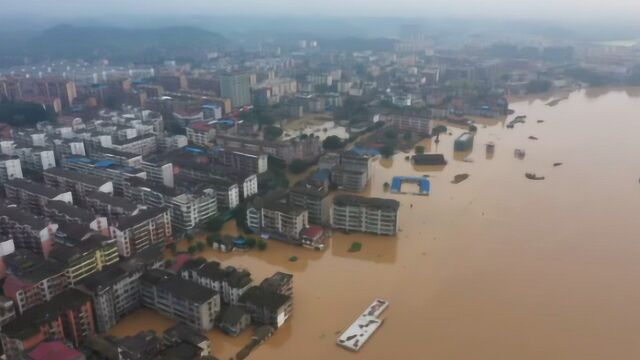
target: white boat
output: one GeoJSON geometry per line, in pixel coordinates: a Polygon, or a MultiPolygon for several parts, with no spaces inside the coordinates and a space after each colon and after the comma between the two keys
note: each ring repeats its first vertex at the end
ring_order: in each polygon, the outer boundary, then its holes
{"type": "Polygon", "coordinates": [[[381,299],[376,299],[364,312],[361,316],[356,319],[340,336],[337,340],[337,344],[351,351],[358,351],[371,336],[382,324],[383,320],[379,318],[380,315],[389,305],[388,301],[381,299]]]}

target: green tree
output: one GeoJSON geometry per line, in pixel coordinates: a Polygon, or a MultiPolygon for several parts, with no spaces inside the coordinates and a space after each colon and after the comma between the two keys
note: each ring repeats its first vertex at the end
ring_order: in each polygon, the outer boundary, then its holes
{"type": "Polygon", "coordinates": [[[265,128],[264,133],[265,138],[271,141],[273,141],[279,138],[283,133],[283,132],[282,128],[275,126],[269,126],[265,128]]]}
{"type": "Polygon", "coordinates": [[[477,130],[477,126],[473,125],[470,125],[469,128],[469,132],[475,133],[476,131],[477,133],[478,128],[477,130]]]}
{"type": "Polygon", "coordinates": [[[329,151],[334,150],[338,150],[344,147],[344,144],[341,138],[337,136],[333,135],[326,137],[322,144],[324,149],[329,151]]]}
{"type": "Polygon", "coordinates": [[[425,152],[425,147],[420,145],[414,147],[416,148],[414,149],[416,154],[424,154],[425,152]]]}
{"type": "Polygon", "coordinates": [[[215,217],[207,221],[206,225],[205,225],[207,230],[213,232],[217,232],[221,230],[224,226],[225,222],[224,221],[221,217],[215,217]]]}
{"type": "Polygon", "coordinates": [[[265,240],[261,239],[260,238],[257,242],[257,248],[261,251],[262,251],[266,250],[267,246],[267,242],[265,240]]]}
{"type": "Polygon", "coordinates": [[[394,155],[395,151],[395,147],[391,144],[387,144],[380,148],[380,153],[383,157],[388,158],[394,155]]]}
{"type": "Polygon", "coordinates": [[[248,248],[253,249],[256,245],[256,239],[252,237],[248,237],[244,240],[246,240],[246,244],[248,248]]]}
{"type": "Polygon", "coordinates": [[[408,131],[403,134],[403,140],[408,142],[412,140],[412,133],[408,131]]]}
{"type": "Polygon", "coordinates": [[[172,242],[173,243],[169,243],[166,247],[167,249],[171,251],[172,254],[175,254],[177,250],[177,248],[176,244],[172,242]]]}
{"type": "Polygon", "coordinates": [[[184,237],[189,243],[193,241],[194,239],[194,237],[192,233],[186,233],[184,237]]]}
{"type": "Polygon", "coordinates": [[[204,251],[206,247],[205,243],[201,242],[197,242],[196,244],[196,248],[198,252],[200,252],[204,251]]]}
{"type": "Polygon", "coordinates": [[[298,174],[302,173],[308,169],[312,164],[309,162],[304,160],[296,159],[294,160],[293,160],[289,166],[289,171],[290,171],[294,174],[298,174]]]}
{"type": "Polygon", "coordinates": [[[194,254],[197,252],[197,246],[195,245],[190,245],[187,250],[189,254],[193,255],[194,254]]]}

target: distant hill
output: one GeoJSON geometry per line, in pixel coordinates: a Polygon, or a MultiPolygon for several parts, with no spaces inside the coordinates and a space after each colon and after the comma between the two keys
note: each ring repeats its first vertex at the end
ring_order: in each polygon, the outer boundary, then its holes
{"type": "Polygon", "coordinates": [[[79,58],[92,59],[104,57],[117,61],[148,61],[156,58],[160,59],[178,56],[192,56],[194,53],[212,49],[220,49],[226,45],[225,38],[215,33],[195,27],[171,27],[152,29],[135,29],[112,27],[96,27],[84,26],[60,25],[48,29],[33,36],[14,46],[12,50],[36,59],[49,58],[53,59],[68,58],[79,58]]]}

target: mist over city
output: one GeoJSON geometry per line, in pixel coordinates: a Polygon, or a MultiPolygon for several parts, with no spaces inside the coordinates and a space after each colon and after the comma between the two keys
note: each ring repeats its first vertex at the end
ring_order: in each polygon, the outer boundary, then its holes
{"type": "Polygon", "coordinates": [[[636,359],[640,301],[636,278],[640,271],[640,141],[640,2],[629,0],[537,0],[339,0],[145,1],[114,0],[3,0],[0,10],[0,360],[163,360],[326,359],[567,360],[636,359]]]}

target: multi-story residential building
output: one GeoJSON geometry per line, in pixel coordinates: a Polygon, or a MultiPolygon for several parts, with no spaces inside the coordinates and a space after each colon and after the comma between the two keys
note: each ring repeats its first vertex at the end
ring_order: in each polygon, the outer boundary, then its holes
{"type": "Polygon", "coordinates": [[[396,235],[398,228],[399,201],[388,199],[362,197],[350,195],[337,195],[334,199],[333,205],[331,211],[331,223],[334,228],[341,229],[348,232],[353,231],[374,233],[380,235],[396,235]]]}
{"type": "Polygon", "coordinates": [[[103,160],[97,161],[84,157],[67,157],[62,163],[62,168],[69,170],[74,170],[86,174],[91,174],[100,176],[108,179],[113,182],[113,191],[114,195],[122,196],[124,193],[124,189],[129,180],[130,179],[135,178],[146,179],[146,172],[143,170],[127,166],[123,166],[109,160],[103,160]]]}
{"type": "Polygon", "coordinates": [[[43,171],[56,166],[54,151],[50,149],[38,147],[23,147],[15,149],[15,153],[20,157],[21,163],[24,167],[25,170],[30,171],[36,174],[42,174],[43,171]]]}
{"type": "Polygon", "coordinates": [[[331,174],[332,182],[337,185],[338,189],[353,192],[360,192],[364,191],[369,182],[368,178],[369,176],[365,168],[350,168],[339,165],[332,169],[331,174]]]}
{"type": "Polygon", "coordinates": [[[115,241],[103,235],[93,231],[84,224],[66,223],[60,225],[56,234],[56,244],[49,254],[50,258],[59,262],[64,266],[66,275],[70,284],[73,285],[83,278],[105,267],[118,261],[118,252],[115,241]]]}
{"type": "Polygon", "coordinates": [[[277,272],[270,277],[265,279],[261,282],[260,286],[268,290],[281,294],[289,296],[293,296],[293,275],[291,274],[281,272],[277,272]]]}
{"type": "Polygon", "coordinates": [[[260,286],[253,286],[246,291],[240,298],[239,303],[245,307],[251,315],[252,322],[271,326],[275,328],[282,326],[292,313],[292,300],[290,296],[275,292],[260,286]]]}
{"type": "Polygon", "coordinates": [[[54,223],[58,224],[63,223],[68,223],[85,224],[91,229],[104,235],[109,234],[109,227],[107,217],[99,215],[97,215],[86,209],[60,201],[54,200],[48,202],[45,206],[45,217],[54,223]]]}
{"type": "Polygon", "coordinates": [[[158,149],[158,142],[157,135],[151,133],[148,134],[129,139],[122,140],[114,139],[112,142],[111,148],[121,151],[135,154],[144,155],[155,153],[158,149]]]}
{"type": "Polygon", "coordinates": [[[85,207],[91,210],[94,214],[106,217],[110,223],[113,223],[122,217],[131,215],[139,208],[136,204],[124,198],[97,191],[94,191],[86,194],[85,207]]]}
{"type": "Polygon", "coordinates": [[[134,310],[140,306],[140,278],[144,270],[142,267],[129,271],[119,264],[115,264],[105,268],[101,271],[92,274],[84,278],[77,284],[77,288],[88,294],[92,297],[96,321],[96,327],[99,332],[106,332],[112,327],[126,314],[134,310]]]}
{"type": "Polygon", "coordinates": [[[220,91],[221,97],[231,99],[231,103],[234,108],[252,104],[251,103],[251,96],[250,91],[251,83],[250,74],[245,72],[237,72],[225,74],[220,76],[220,91]]]}
{"type": "Polygon", "coordinates": [[[110,229],[111,236],[116,240],[118,250],[121,256],[128,257],[143,250],[154,244],[160,243],[164,245],[171,239],[172,233],[170,209],[164,207],[149,207],[136,210],[132,215],[120,218],[114,221],[110,229]]]}
{"type": "Polygon", "coordinates": [[[201,330],[211,330],[214,326],[214,321],[220,310],[220,296],[216,291],[162,270],[153,269],[144,273],[141,278],[141,284],[142,304],[158,311],[172,318],[201,330]]]}
{"type": "Polygon", "coordinates": [[[16,313],[14,304],[13,300],[3,295],[0,298],[0,327],[14,319],[16,317],[16,313]]]}
{"type": "Polygon", "coordinates": [[[140,167],[142,163],[142,155],[139,154],[121,151],[111,148],[98,146],[91,149],[90,154],[91,158],[97,160],[112,161],[119,165],[127,167],[140,167]]]}
{"type": "Polygon", "coordinates": [[[186,128],[186,135],[189,142],[197,145],[207,147],[213,145],[216,134],[216,130],[215,126],[209,124],[203,121],[197,121],[189,124],[186,128]]]}
{"type": "Polygon", "coordinates": [[[38,79],[33,81],[33,88],[34,86],[36,96],[51,98],[60,98],[63,109],[69,109],[74,103],[77,96],[76,82],[63,79],[38,79]]]}
{"type": "Polygon", "coordinates": [[[126,336],[118,341],[117,352],[117,358],[120,360],[139,360],[154,359],[162,352],[163,346],[163,342],[161,338],[160,339],[152,329],[147,331],[143,331],[133,336],[126,336]]]}
{"type": "Polygon", "coordinates": [[[183,135],[173,135],[169,136],[164,136],[159,139],[159,146],[161,149],[161,151],[170,151],[182,148],[188,145],[188,140],[187,136],[183,135]]]}
{"type": "Polygon", "coordinates": [[[182,323],[179,323],[164,331],[163,336],[164,343],[168,346],[172,346],[179,345],[183,343],[198,347],[200,350],[200,356],[205,357],[211,355],[211,343],[209,339],[205,334],[182,323]]]}
{"type": "Polygon", "coordinates": [[[0,184],[3,184],[10,180],[15,179],[22,179],[23,177],[21,162],[20,158],[17,156],[4,155],[0,155],[0,184]]]}
{"type": "Polygon", "coordinates": [[[44,210],[48,201],[54,200],[58,200],[69,203],[73,203],[72,193],[69,191],[52,188],[40,183],[33,182],[22,179],[15,179],[7,181],[4,185],[6,198],[10,202],[37,215],[44,215],[44,210]]]}
{"type": "Polygon", "coordinates": [[[401,131],[408,131],[423,135],[430,135],[432,131],[433,125],[431,119],[426,117],[416,116],[411,116],[396,114],[380,114],[379,117],[379,121],[383,121],[391,124],[397,128],[401,131]]]}
{"type": "Polygon", "coordinates": [[[302,230],[308,227],[308,210],[292,204],[289,200],[286,192],[276,191],[264,197],[254,199],[251,205],[247,207],[247,218],[250,228],[256,222],[255,215],[259,213],[259,231],[253,228],[254,232],[258,232],[266,234],[275,239],[301,244],[301,234],[302,230]]]}
{"type": "Polygon", "coordinates": [[[266,172],[268,169],[268,154],[262,153],[246,149],[236,149],[229,147],[223,148],[214,148],[212,152],[214,159],[225,166],[254,174],[260,174],[266,172]]]}
{"type": "Polygon", "coordinates": [[[330,220],[329,213],[331,200],[330,199],[328,185],[322,182],[316,181],[312,179],[308,179],[300,182],[290,189],[289,194],[289,202],[295,206],[302,208],[307,209],[308,213],[308,219],[309,223],[320,225],[328,224],[330,220]]]}
{"type": "Polygon", "coordinates": [[[27,250],[18,250],[4,258],[7,269],[8,275],[3,285],[3,291],[5,295],[14,301],[17,311],[21,313],[30,308],[41,303],[49,301],[56,295],[64,291],[68,286],[68,282],[63,265],[53,260],[43,260],[33,253],[27,250]]]}
{"type": "Polygon", "coordinates": [[[208,187],[201,186],[192,188],[188,191],[156,185],[146,181],[132,180],[130,185],[126,190],[126,197],[132,201],[141,204],[157,207],[168,207],[170,211],[172,224],[177,230],[184,231],[192,229],[197,225],[217,215],[217,199],[215,191],[208,187]]]}
{"type": "Polygon", "coordinates": [[[285,141],[275,142],[244,137],[236,135],[218,134],[216,137],[216,143],[218,146],[249,150],[266,154],[271,155],[284,161],[288,164],[297,159],[311,161],[316,159],[322,154],[322,145],[319,137],[311,136],[305,139],[296,138],[285,141]]]}
{"type": "Polygon", "coordinates": [[[241,295],[249,289],[253,282],[251,275],[248,271],[229,266],[222,268],[220,263],[214,261],[208,262],[202,259],[192,259],[185,263],[179,273],[184,279],[192,281],[211,289],[222,295],[221,300],[226,304],[237,304],[241,295]]]}
{"type": "Polygon", "coordinates": [[[68,342],[76,348],[80,348],[89,336],[95,335],[95,325],[91,300],[89,296],[76,289],[69,289],[53,297],[50,301],[38,305],[30,309],[3,327],[0,331],[0,339],[8,359],[22,359],[20,354],[34,348],[45,340],[59,340],[68,342]]]}
{"type": "Polygon", "coordinates": [[[54,235],[58,228],[57,224],[51,223],[44,218],[35,216],[16,207],[4,206],[0,206],[0,234],[8,238],[12,238],[16,249],[25,249],[37,254],[47,257],[54,243],[54,235]]]}
{"type": "Polygon", "coordinates": [[[61,163],[63,159],[69,156],[88,156],[85,148],[84,141],[77,139],[53,139],[55,159],[59,163],[61,163]]]}
{"type": "Polygon", "coordinates": [[[147,175],[148,180],[158,184],[171,188],[175,186],[174,177],[174,172],[173,165],[170,160],[155,158],[145,158],[141,164],[147,175]]]}
{"type": "Polygon", "coordinates": [[[100,176],[88,174],[56,167],[49,169],[44,172],[44,181],[47,186],[64,190],[71,192],[75,201],[79,204],[83,204],[87,193],[97,191],[109,194],[113,194],[114,190],[113,186],[113,182],[106,178],[100,176]]]}

